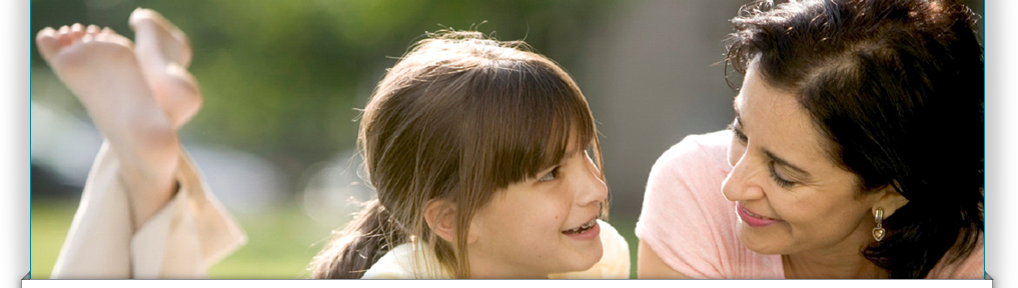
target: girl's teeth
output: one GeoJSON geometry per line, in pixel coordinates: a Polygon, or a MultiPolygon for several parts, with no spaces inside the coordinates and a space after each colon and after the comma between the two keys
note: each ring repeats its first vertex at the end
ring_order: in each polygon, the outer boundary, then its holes
{"type": "Polygon", "coordinates": [[[596,218],[595,220],[589,222],[582,225],[581,227],[564,231],[564,233],[574,234],[582,232],[593,227],[596,222],[596,218]]]}

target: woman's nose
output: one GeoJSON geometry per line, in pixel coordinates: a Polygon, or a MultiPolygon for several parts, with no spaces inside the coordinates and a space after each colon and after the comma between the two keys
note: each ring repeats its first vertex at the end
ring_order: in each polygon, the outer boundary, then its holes
{"type": "Polygon", "coordinates": [[[764,197],[764,193],[762,188],[757,181],[760,177],[760,172],[765,170],[758,167],[753,167],[744,154],[736,163],[731,171],[722,183],[722,190],[725,198],[731,201],[739,201],[760,199],[764,197]]]}

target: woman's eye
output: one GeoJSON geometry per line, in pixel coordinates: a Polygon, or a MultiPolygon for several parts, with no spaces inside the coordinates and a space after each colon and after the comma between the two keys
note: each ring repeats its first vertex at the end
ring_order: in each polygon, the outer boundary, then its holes
{"type": "Polygon", "coordinates": [[[796,184],[797,183],[786,179],[781,176],[775,168],[775,163],[772,161],[769,165],[770,174],[775,182],[777,184],[782,187],[786,188],[790,188],[796,184]]]}
{"type": "Polygon", "coordinates": [[[727,128],[732,131],[733,131],[734,136],[738,141],[738,142],[742,144],[746,144],[748,141],[748,136],[745,135],[737,124],[733,122],[732,124],[729,124],[727,128]]]}
{"type": "Polygon", "coordinates": [[[558,166],[551,171],[540,178],[539,181],[550,181],[556,179],[558,176],[558,166]]]}

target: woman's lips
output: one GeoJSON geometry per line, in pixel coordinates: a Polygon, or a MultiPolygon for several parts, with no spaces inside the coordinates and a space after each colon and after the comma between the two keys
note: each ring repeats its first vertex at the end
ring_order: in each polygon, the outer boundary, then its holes
{"type": "Polygon", "coordinates": [[[762,216],[755,214],[744,208],[741,204],[737,202],[736,207],[737,212],[743,222],[752,227],[762,227],[770,225],[776,223],[781,220],[762,216]]]}

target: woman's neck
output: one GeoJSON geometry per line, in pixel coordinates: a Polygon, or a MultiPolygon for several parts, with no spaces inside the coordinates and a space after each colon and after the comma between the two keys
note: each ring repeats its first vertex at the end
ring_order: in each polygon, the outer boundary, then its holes
{"type": "Polygon", "coordinates": [[[863,256],[860,251],[873,241],[872,234],[872,228],[876,225],[861,223],[856,231],[838,243],[829,247],[800,252],[792,254],[782,255],[782,261],[786,279],[863,279],[884,278],[888,277],[887,271],[877,266],[863,256]]]}
{"type": "Polygon", "coordinates": [[[876,279],[887,278],[887,274],[885,270],[877,266],[857,253],[851,256],[847,255],[836,256],[826,255],[822,255],[806,252],[790,255],[782,255],[782,260],[786,279],[876,279]]]}

